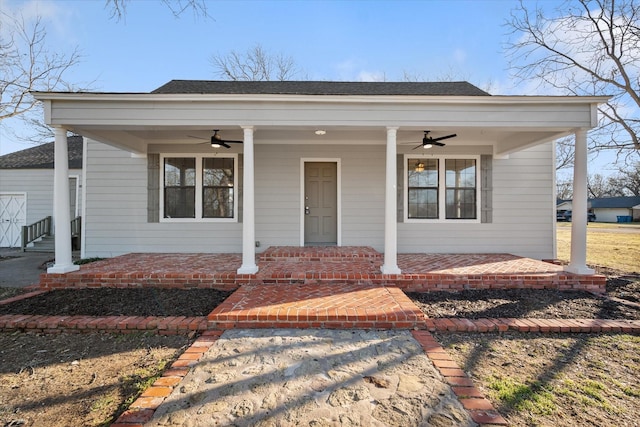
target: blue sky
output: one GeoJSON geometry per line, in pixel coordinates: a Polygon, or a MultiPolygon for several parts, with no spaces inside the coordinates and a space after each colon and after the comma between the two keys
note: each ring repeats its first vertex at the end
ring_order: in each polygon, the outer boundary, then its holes
{"type": "MultiPolygon", "coordinates": [[[[223,55],[233,50],[243,52],[259,43],[267,51],[292,57],[301,70],[303,79],[364,81],[371,80],[401,81],[405,72],[426,79],[441,79],[445,76],[458,80],[466,80],[494,94],[539,95],[525,88],[516,88],[510,79],[503,46],[508,37],[505,21],[518,3],[514,0],[330,1],[207,1],[210,18],[197,17],[188,11],[178,19],[158,0],[133,0],[128,3],[126,17],[121,22],[111,18],[103,0],[0,0],[0,9],[10,14],[21,13],[27,20],[38,14],[44,18],[50,49],[67,52],[77,46],[83,55],[82,62],[67,74],[68,80],[82,87],[90,86],[93,91],[120,92],[148,92],[172,79],[218,79],[210,60],[213,54],[223,55]]],[[[6,126],[20,127],[17,122],[6,121],[0,131],[0,154],[28,148],[29,144],[8,137],[6,126]]],[[[547,2],[550,12],[556,2],[547,2]]]]}

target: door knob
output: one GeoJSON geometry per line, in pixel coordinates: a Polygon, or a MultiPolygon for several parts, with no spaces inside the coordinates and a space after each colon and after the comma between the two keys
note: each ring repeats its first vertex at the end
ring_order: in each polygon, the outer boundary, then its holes
{"type": "Polygon", "coordinates": [[[305,215],[310,215],[310,208],[307,206],[305,206],[305,215]]]}

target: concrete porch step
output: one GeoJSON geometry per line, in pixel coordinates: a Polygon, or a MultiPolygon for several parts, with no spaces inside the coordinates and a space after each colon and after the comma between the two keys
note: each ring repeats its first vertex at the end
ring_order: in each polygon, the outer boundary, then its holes
{"type": "Polygon", "coordinates": [[[33,242],[33,246],[25,248],[25,252],[48,252],[52,253],[55,252],[55,240],[54,236],[45,236],[40,240],[33,242]]]}

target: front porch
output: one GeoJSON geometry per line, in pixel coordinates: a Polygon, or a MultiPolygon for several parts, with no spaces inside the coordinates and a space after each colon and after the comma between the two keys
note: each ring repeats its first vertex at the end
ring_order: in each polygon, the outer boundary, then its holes
{"type": "Polygon", "coordinates": [[[453,291],[465,289],[527,288],[538,289],[579,290],[601,293],[605,290],[605,276],[567,273],[557,264],[506,254],[398,254],[397,264],[402,274],[382,274],[383,255],[369,247],[272,247],[255,257],[259,271],[255,274],[238,274],[237,269],[243,262],[241,254],[224,254],[132,253],[84,265],[77,271],[66,273],[46,273],[41,276],[40,287],[46,289],[108,287],[214,288],[222,290],[234,290],[243,285],[308,285],[321,284],[383,286],[396,287],[404,291],[426,292],[431,291],[453,291]]]}

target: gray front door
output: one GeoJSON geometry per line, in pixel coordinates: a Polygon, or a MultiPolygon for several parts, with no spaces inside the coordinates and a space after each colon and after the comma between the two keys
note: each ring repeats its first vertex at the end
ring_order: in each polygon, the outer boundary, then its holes
{"type": "Polygon", "coordinates": [[[305,162],[305,187],[304,191],[305,197],[305,221],[304,228],[305,244],[337,244],[337,162],[305,162]]]}

